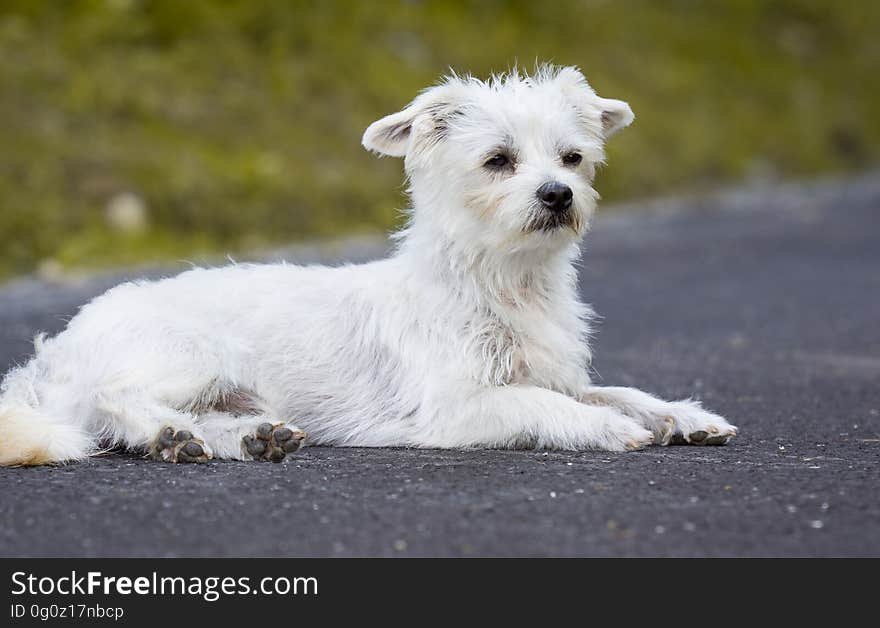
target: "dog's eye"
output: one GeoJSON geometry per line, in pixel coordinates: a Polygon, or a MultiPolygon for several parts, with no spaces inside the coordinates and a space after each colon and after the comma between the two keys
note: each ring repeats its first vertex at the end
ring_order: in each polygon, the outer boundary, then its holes
{"type": "Polygon", "coordinates": [[[562,162],[566,165],[577,165],[581,162],[582,158],[581,154],[574,152],[569,152],[562,157],[562,162]]]}
{"type": "Polygon", "coordinates": [[[500,169],[505,167],[510,164],[510,158],[504,154],[500,153],[493,156],[485,162],[484,166],[495,169],[500,169]]]}

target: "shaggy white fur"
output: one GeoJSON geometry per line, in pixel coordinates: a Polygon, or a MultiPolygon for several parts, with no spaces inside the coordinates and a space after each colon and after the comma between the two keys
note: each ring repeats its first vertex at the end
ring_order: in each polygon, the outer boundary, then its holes
{"type": "Polygon", "coordinates": [[[35,358],[6,375],[0,395],[0,465],[73,461],[111,445],[149,452],[158,459],[189,462],[218,458],[280,460],[306,437],[314,444],[356,446],[593,448],[619,451],[657,443],[723,444],[737,432],[728,422],[691,401],[666,402],[634,389],[593,387],[588,376],[590,309],[578,299],[574,262],[599,194],[591,186],[607,138],[634,119],[627,103],[598,97],[578,69],[547,67],[527,76],[516,71],[484,81],[454,75],[422,93],[405,109],[371,124],[363,138],[364,147],[380,154],[404,157],[413,205],[407,227],[396,235],[398,249],[390,258],[368,264],[341,266],[242,265],[192,270],[170,279],[125,283],[92,300],[55,338],[37,340],[35,358]]]}

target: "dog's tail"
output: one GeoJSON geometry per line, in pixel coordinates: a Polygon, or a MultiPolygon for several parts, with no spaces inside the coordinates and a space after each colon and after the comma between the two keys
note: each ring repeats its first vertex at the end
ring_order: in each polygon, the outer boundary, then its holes
{"type": "Polygon", "coordinates": [[[90,440],[79,428],[44,414],[33,408],[21,405],[8,405],[4,402],[0,407],[0,466],[37,465],[70,461],[84,458],[92,447],[90,440]]]}
{"type": "Polygon", "coordinates": [[[85,458],[93,447],[92,439],[79,427],[72,422],[46,413],[39,405],[33,392],[33,379],[36,369],[33,363],[11,370],[0,387],[0,466],[37,465],[70,461],[85,458]]]}

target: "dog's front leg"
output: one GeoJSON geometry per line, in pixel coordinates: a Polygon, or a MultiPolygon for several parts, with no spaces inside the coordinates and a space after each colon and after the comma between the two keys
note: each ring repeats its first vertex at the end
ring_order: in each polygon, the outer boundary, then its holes
{"type": "Polygon", "coordinates": [[[458,389],[454,397],[458,402],[449,403],[450,395],[443,395],[443,400],[439,399],[427,429],[417,439],[419,446],[450,448],[487,447],[504,448],[522,448],[529,447],[570,450],[598,449],[616,451],[640,448],[653,442],[653,434],[638,423],[611,407],[590,406],[557,392],[533,386],[512,385],[497,387],[480,387],[465,391],[458,389]]]}
{"type": "Polygon", "coordinates": [[[591,406],[614,408],[625,415],[634,419],[654,433],[656,444],[667,444],[724,445],[737,433],[737,428],[722,417],[702,408],[699,402],[692,400],[666,401],[634,388],[622,387],[591,387],[578,398],[583,403],[591,406]]]}

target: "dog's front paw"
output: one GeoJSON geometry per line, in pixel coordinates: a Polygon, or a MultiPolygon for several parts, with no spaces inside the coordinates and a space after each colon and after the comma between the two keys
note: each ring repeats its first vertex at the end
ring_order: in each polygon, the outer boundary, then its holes
{"type": "Polygon", "coordinates": [[[725,445],[738,434],[738,429],[722,417],[701,408],[698,402],[688,401],[683,401],[672,404],[673,410],[664,420],[672,426],[671,434],[664,444],[679,445],[725,445]]]}
{"type": "Polygon", "coordinates": [[[262,461],[281,462],[287,454],[297,451],[301,446],[307,435],[306,433],[300,430],[291,428],[282,423],[273,425],[267,422],[259,425],[253,435],[247,435],[242,438],[242,446],[253,459],[262,461]]]}
{"type": "Polygon", "coordinates": [[[153,459],[173,463],[204,463],[212,458],[212,453],[203,440],[197,438],[188,430],[177,430],[169,426],[162,429],[148,452],[153,459]]]}
{"type": "Polygon", "coordinates": [[[632,451],[641,449],[650,445],[654,442],[654,434],[635,421],[616,412],[611,413],[612,420],[608,422],[597,444],[597,448],[610,451],[632,451]]]}

